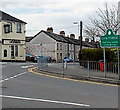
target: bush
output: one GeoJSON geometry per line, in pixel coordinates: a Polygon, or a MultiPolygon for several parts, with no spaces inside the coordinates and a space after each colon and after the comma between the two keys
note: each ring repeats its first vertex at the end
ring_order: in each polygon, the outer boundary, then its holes
{"type": "MultiPolygon", "coordinates": [[[[82,60],[89,61],[97,61],[105,59],[104,58],[103,53],[103,49],[101,48],[99,49],[82,49],[82,60]]],[[[110,49],[106,48],[105,51],[106,49],[106,60],[112,62],[110,61],[115,61],[116,59],[116,54],[114,53],[115,52],[110,49]]]]}

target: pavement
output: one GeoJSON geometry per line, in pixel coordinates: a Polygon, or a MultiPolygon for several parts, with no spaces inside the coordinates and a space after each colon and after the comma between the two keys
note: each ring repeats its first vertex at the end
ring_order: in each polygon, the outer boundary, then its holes
{"type": "Polygon", "coordinates": [[[89,70],[86,68],[81,67],[83,66],[79,66],[79,63],[68,63],[66,67],[65,68],[65,65],[63,69],[63,64],[59,63],[50,63],[45,66],[45,64],[43,65],[38,65],[38,68],[33,71],[42,72],[43,72],[43,71],[47,73],[45,74],[55,75],[56,77],[56,75],[60,77],[64,77],[80,80],[85,80],[99,82],[105,83],[116,84],[120,85],[119,75],[115,73],[108,72],[107,71],[105,76],[105,73],[103,71],[97,70],[89,70]]]}

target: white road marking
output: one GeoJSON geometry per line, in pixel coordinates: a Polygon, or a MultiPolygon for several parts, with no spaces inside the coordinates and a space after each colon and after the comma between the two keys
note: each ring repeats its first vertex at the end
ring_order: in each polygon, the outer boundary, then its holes
{"type": "Polygon", "coordinates": [[[6,62],[0,62],[0,65],[6,65],[8,63],[6,62]]]}
{"type": "Polygon", "coordinates": [[[31,65],[27,66],[23,66],[20,68],[29,68],[34,66],[35,65],[31,65]]]}
{"type": "Polygon", "coordinates": [[[22,97],[12,96],[0,95],[0,97],[6,98],[19,99],[25,100],[36,101],[47,102],[60,104],[64,104],[71,105],[80,106],[89,107],[91,105],[82,104],[70,102],[58,101],[51,100],[41,99],[30,98],[22,97]]]}
{"type": "Polygon", "coordinates": [[[7,67],[2,65],[1,65],[0,68],[7,67]]]}
{"type": "Polygon", "coordinates": [[[8,78],[1,80],[0,79],[0,83],[11,79],[15,78],[24,74],[28,72],[24,72],[19,74],[18,74],[8,78]]]}

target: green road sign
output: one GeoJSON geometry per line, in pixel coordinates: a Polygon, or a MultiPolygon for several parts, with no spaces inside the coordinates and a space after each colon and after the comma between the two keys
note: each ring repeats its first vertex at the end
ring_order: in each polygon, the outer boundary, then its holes
{"type": "Polygon", "coordinates": [[[108,29],[105,36],[101,36],[100,38],[101,42],[101,47],[120,47],[120,35],[115,35],[112,30],[113,29],[108,29]]]}

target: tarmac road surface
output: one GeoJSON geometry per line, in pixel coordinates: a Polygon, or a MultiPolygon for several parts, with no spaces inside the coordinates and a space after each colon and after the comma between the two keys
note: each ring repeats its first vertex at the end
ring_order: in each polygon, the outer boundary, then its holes
{"type": "Polygon", "coordinates": [[[0,81],[1,84],[2,82],[2,93],[0,97],[2,97],[2,108],[118,108],[118,87],[116,86],[109,86],[102,84],[96,84],[81,82],[76,82],[71,80],[67,80],[56,78],[49,77],[29,72],[27,68],[35,66],[35,64],[25,63],[8,63],[3,65],[2,66],[2,78],[0,81]],[[25,68],[20,68],[24,66],[25,68]]]}

